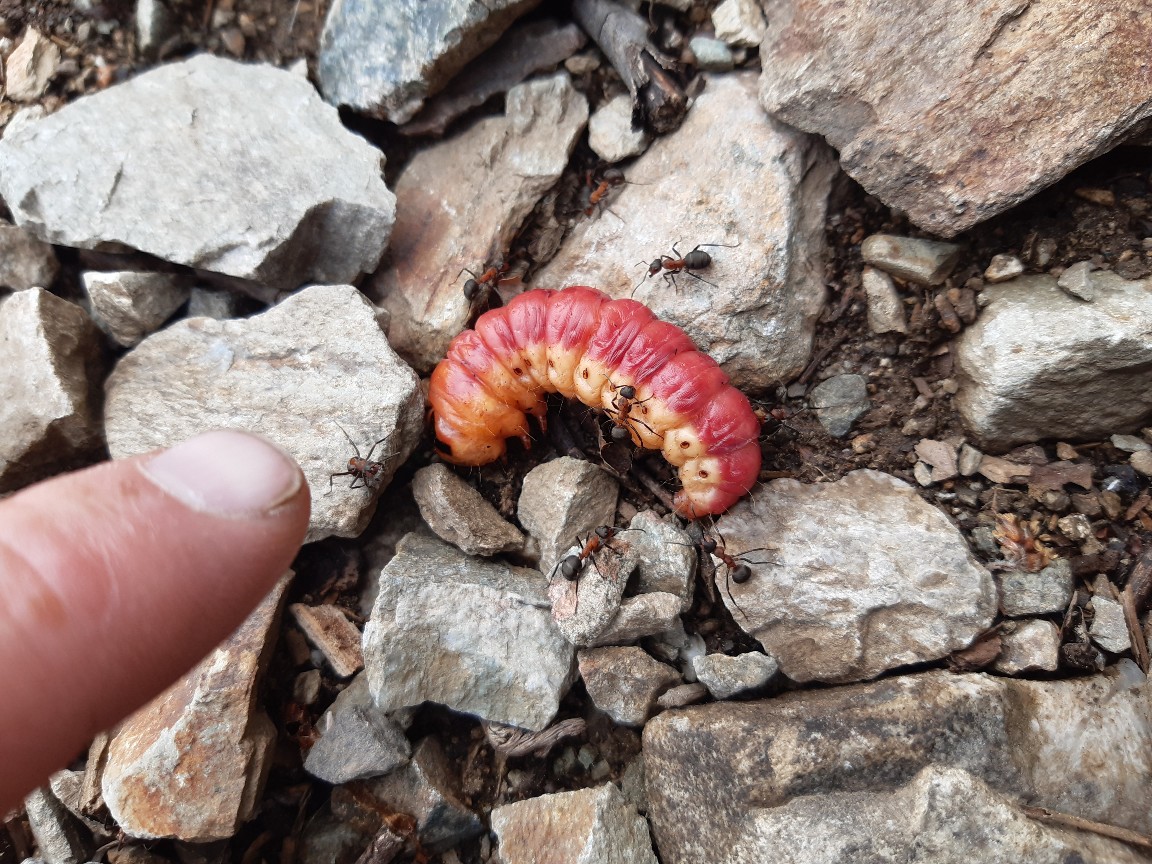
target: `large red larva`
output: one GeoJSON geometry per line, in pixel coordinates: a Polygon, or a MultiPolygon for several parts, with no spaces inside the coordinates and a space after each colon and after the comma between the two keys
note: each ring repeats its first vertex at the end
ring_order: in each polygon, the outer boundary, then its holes
{"type": "Polygon", "coordinates": [[[505,306],[483,314],[474,328],[458,334],[432,375],[429,395],[438,439],[448,448],[447,459],[461,465],[483,465],[504,455],[507,437],[517,436],[529,447],[528,415],[544,418],[546,393],[556,392],[608,413],[642,446],[659,450],[678,469],[683,488],[674,497],[678,514],[690,518],[723,512],[751,489],[760,469],[759,424],[746,397],[728,383],[727,375],[676,326],[659,320],[644,304],[628,299],[615,300],[589,287],[571,287],[561,290],[534,289],[521,294],[505,306]],[[620,390],[626,386],[636,389],[628,412],[619,411],[620,390]]]}

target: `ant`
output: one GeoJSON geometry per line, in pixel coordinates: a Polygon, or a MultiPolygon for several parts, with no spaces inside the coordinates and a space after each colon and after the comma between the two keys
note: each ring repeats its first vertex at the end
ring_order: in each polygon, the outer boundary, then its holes
{"type": "Polygon", "coordinates": [[[719,531],[714,529],[716,536],[706,533],[697,521],[690,521],[686,529],[694,545],[698,546],[703,553],[714,556],[727,568],[725,576],[727,594],[734,607],[747,619],[748,615],[739,605],[733,596],[729,582],[740,584],[748,583],[753,574],[751,564],[765,564],[774,562],[747,562],[743,557],[753,552],[766,551],[776,551],[765,547],[760,547],[746,550],[738,556],[733,556],[726,552],[726,543],[719,531]],[[720,538],[719,543],[715,537],[720,538]]]}
{"type": "Polygon", "coordinates": [[[617,168],[609,168],[601,172],[599,181],[594,180],[594,171],[587,171],[586,176],[586,183],[588,191],[585,201],[584,215],[590,217],[598,208],[606,209],[619,219],[620,217],[608,208],[604,201],[610,190],[627,182],[622,171],[617,168]]]}
{"type": "Polygon", "coordinates": [[[346,471],[330,474],[329,494],[331,490],[335,476],[352,476],[353,480],[349,488],[353,489],[364,487],[374,489],[378,487],[384,472],[384,463],[380,461],[372,461],[372,456],[377,447],[388,438],[382,438],[376,441],[369,450],[366,456],[361,457],[358,447],[343,427],[336,423],[355,450],[356,456],[349,458],[346,471]],[[360,487],[355,484],[360,481],[360,487]]]}
{"type": "Polygon", "coordinates": [[[472,277],[465,282],[463,289],[464,296],[470,303],[476,301],[483,289],[490,293],[494,291],[510,268],[509,263],[501,258],[485,270],[482,274],[478,276],[467,268],[462,268],[456,279],[466,271],[472,277]]]}
{"type": "Polygon", "coordinates": [[[662,437],[648,424],[630,414],[633,407],[644,404],[649,399],[637,400],[635,387],[631,385],[616,385],[609,381],[611,387],[616,394],[613,398],[609,415],[614,424],[610,434],[612,439],[617,442],[622,442],[636,437],[629,424],[633,422],[638,423],[655,436],[662,437]]]}
{"type": "Polygon", "coordinates": [[[646,279],[663,271],[663,278],[675,285],[675,274],[684,273],[714,287],[718,286],[691,271],[705,269],[711,265],[712,259],[709,253],[701,251],[702,247],[713,247],[736,248],[741,244],[699,244],[692,250],[682,256],[677,247],[677,243],[672,243],[672,249],[676,257],[666,255],[662,255],[648,263],[638,262],[637,266],[647,266],[647,273],[633,289],[633,294],[646,279]]]}
{"type": "Polygon", "coordinates": [[[583,542],[577,535],[576,543],[581,546],[581,551],[567,556],[559,562],[556,568],[567,581],[576,581],[579,577],[587,560],[591,558],[594,566],[599,570],[594,557],[595,553],[602,548],[611,549],[615,552],[620,553],[608,544],[617,534],[629,531],[640,531],[644,529],[618,528],[608,525],[601,525],[583,542]]]}

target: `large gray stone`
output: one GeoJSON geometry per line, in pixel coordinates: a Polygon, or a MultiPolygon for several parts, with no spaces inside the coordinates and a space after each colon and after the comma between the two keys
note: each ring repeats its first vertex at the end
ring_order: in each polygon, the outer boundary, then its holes
{"type": "Polygon", "coordinates": [[[1152,103],[1146,98],[1147,53],[1132,48],[1141,40],[1136,24],[1148,10],[1143,0],[1121,0],[1105,5],[1056,0],[1041,5],[1002,0],[957,4],[948,0],[917,0],[911,3],[878,4],[867,0],[768,0],[765,11],[772,24],[761,47],[763,104],[769,112],[798,129],[822,134],[839,153],[845,171],[889,206],[905,212],[920,227],[948,238],[1017,204],[1143,128],[1152,113],[1152,103]]]}
{"type": "Polygon", "coordinates": [[[220,321],[208,318],[185,319],[152,336],[123,358],[107,380],[106,424],[109,450],[115,458],[146,452],[215,428],[228,427],[256,431],[284,447],[300,463],[311,490],[312,513],[308,541],[330,536],[358,536],[375,508],[375,495],[353,477],[333,478],[332,473],[345,471],[357,448],[366,459],[375,439],[383,439],[371,456],[382,464],[378,486],[384,486],[415,447],[423,430],[423,399],[416,376],[391,349],[367,300],[351,286],[312,286],[252,318],[220,321]]]}
{"type": "Polygon", "coordinates": [[[383,154],[341,126],[336,110],[323,102],[305,78],[267,66],[235,63],[206,54],[148,72],[95,95],[84,97],[37,122],[8,130],[0,144],[0,192],[16,223],[49,242],[89,249],[134,248],[173,262],[289,289],[307,282],[348,282],[375,268],[386,246],[396,202],[382,181],[383,154]]]}

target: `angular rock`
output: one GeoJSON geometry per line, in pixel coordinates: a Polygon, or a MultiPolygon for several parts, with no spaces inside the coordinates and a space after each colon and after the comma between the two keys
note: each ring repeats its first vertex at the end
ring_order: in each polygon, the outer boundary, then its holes
{"type": "Polygon", "coordinates": [[[471,558],[439,540],[413,532],[399,542],[395,556],[381,574],[379,591],[372,616],[365,628],[363,644],[366,672],[376,704],[385,712],[431,700],[494,721],[539,731],[549,724],[572,680],[573,649],[552,622],[542,576],[537,571],[471,558]]]}
{"type": "Polygon", "coordinates": [[[52,246],[37,239],[31,233],[0,220],[0,288],[22,291],[35,287],[49,288],[59,269],[59,264],[52,246]]]}
{"type": "Polygon", "coordinates": [[[690,40],[690,49],[700,70],[706,72],[724,72],[731,71],[734,67],[734,57],[732,51],[724,41],[705,36],[697,35],[690,40]]]}
{"type": "MultiPolygon", "coordinates": [[[[649,722],[643,734],[650,818],[661,857],[666,864],[734,860],[776,860],[780,850],[810,846],[815,857],[796,857],[802,861],[962,861],[1071,860],[1057,855],[992,857],[986,850],[948,854],[958,843],[940,823],[969,825],[957,834],[979,833],[987,794],[977,795],[975,815],[965,791],[935,797],[943,812],[925,821],[923,808],[934,799],[929,788],[908,798],[899,789],[915,785],[921,772],[965,771],[1000,796],[1146,833],[1152,828],[1147,789],[1152,777],[1152,729],[1146,708],[1150,685],[1112,674],[1052,683],[935,672],[850,687],[790,693],[766,701],[704,705],[666,713],[649,722]],[[844,831],[857,843],[830,859],[844,831]]],[[[1092,853],[1083,860],[1140,860],[1092,853]]],[[[990,829],[989,841],[1000,842],[998,830],[990,829]]]]}
{"type": "Polygon", "coordinates": [[[456,546],[468,554],[489,556],[523,549],[525,536],[499,515],[497,511],[481,494],[452,471],[447,465],[437,463],[425,467],[416,472],[412,482],[412,492],[424,520],[440,538],[456,546]]]}
{"type": "Polygon", "coordinates": [[[998,254],[993,256],[984,274],[984,279],[990,283],[998,283],[1008,281],[1024,273],[1024,264],[1017,256],[1005,254],[998,254]]]}
{"type": "Polygon", "coordinates": [[[69,467],[74,467],[95,456],[101,436],[99,383],[104,369],[98,331],[81,308],[37,287],[11,295],[0,302],[0,391],[5,395],[0,401],[0,492],[11,490],[69,467]]]}
{"type": "Polygon", "coordinates": [[[646,510],[639,513],[628,524],[635,532],[627,535],[638,551],[637,580],[636,590],[638,594],[654,592],[669,593],[680,598],[682,611],[688,611],[693,601],[694,579],[697,567],[697,553],[690,536],[675,523],[661,519],[655,512],[646,510]]]}
{"type": "Polygon", "coordinates": [[[61,54],[58,45],[30,26],[5,62],[5,94],[9,99],[19,102],[30,102],[41,98],[60,64],[61,54]]]}
{"type": "Polygon", "coordinates": [[[920,460],[933,467],[930,477],[931,483],[938,483],[954,478],[959,472],[956,447],[947,442],[928,439],[922,439],[915,445],[915,451],[920,460]]]}
{"type": "Polygon", "coordinates": [[[558,255],[532,278],[542,288],[585,283],[619,298],[633,295],[663,319],[681,327],[726,370],[738,387],[762,391],[796,376],[808,363],[812,334],[824,300],[825,208],[834,168],[830,151],[817,141],[764,117],[755,97],[755,80],[750,74],[711,77],[678,131],[657,140],[626,172],[627,181],[607,202],[613,213],[582,219],[565,241],[558,255]],[[644,279],[637,263],[671,253],[674,241],[682,254],[699,244],[741,244],[734,248],[700,248],[712,256],[712,265],[697,278],[682,274],[666,281],[659,276],[644,279]],[[724,130],[723,154],[717,152],[717,130],[724,130]]]}
{"type": "Polygon", "coordinates": [[[1067,608],[1074,586],[1073,574],[1067,559],[1058,559],[1035,574],[1022,570],[1009,570],[1000,575],[1000,610],[1005,615],[1014,617],[1049,614],[1063,611],[1067,608]]]}
{"type": "Polygon", "coordinates": [[[375,2],[344,2],[331,4],[320,41],[317,71],[320,88],[329,102],[401,124],[411,119],[427,97],[440,89],[471,60],[493,44],[515,19],[536,5],[540,0],[494,0],[482,4],[464,0],[433,0],[429,2],[379,0],[375,2]]]}
{"type": "Polygon", "coordinates": [[[694,658],[693,667],[699,681],[706,686],[713,697],[720,700],[763,686],[775,675],[779,668],[775,660],[769,656],[755,652],[748,652],[734,656],[711,654],[694,658]]]}
{"type": "Polygon", "coordinates": [[[367,676],[361,673],[343,690],[316,725],[321,736],[309,750],[304,761],[305,771],[329,783],[338,784],[384,775],[405,764],[411,755],[411,748],[401,727],[375,705],[370,694],[367,676]]]}
{"type": "Polygon", "coordinates": [[[73,103],[34,123],[7,130],[0,144],[0,193],[17,223],[45,241],[88,249],[128,246],[169,261],[287,289],[309,282],[348,282],[378,266],[394,218],[395,200],[382,181],[382,153],[341,125],[335,109],[324,104],[305,78],[281,70],[200,55],[188,60],[163,66],[73,103]],[[100,130],[101,147],[92,147],[92,130],[100,130]]]}
{"type": "Polygon", "coordinates": [[[982,293],[989,303],[974,326],[967,328],[958,341],[956,376],[962,386],[955,401],[967,428],[989,448],[1002,449],[1045,438],[1088,439],[1135,431],[1152,417],[1152,333],[1146,323],[1152,316],[1152,281],[1128,282],[1108,270],[1091,273],[1097,299],[1089,305],[1067,296],[1048,275],[1019,277],[1011,285],[992,287],[982,293]]]}
{"type": "MultiPolygon", "coordinates": [[[[548,582],[548,594],[552,604],[552,616],[559,630],[569,642],[578,647],[588,646],[597,640],[619,615],[622,596],[631,575],[638,563],[638,556],[630,540],[619,537],[611,538],[604,543],[605,548],[593,553],[583,563],[577,579],[568,580],[558,566],[551,572],[548,582]]],[[[566,554],[579,555],[581,547],[571,547],[566,554]]],[[[631,616],[620,625],[627,627],[632,623],[631,616]]]]}
{"type": "Polygon", "coordinates": [[[134,347],[146,336],[158,329],[189,298],[190,290],[187,277],[175,274],[139,272],[86,272],[81,275],[89,298],[94,322],[119,344],[126,347],[134,347]]]}
{"type": "Polygon", "coordinates": [[[1091,604],[1093,609],[1094,617],[1088,629],[1092,641],[1105,650],[1114,653],[1123,653],[1131,648],[1130,638],[1121,604],[1116,600],[1097,594],[1092,599],[1091,604]]]}
{"type": "Polygon", "coordinates": [[[717,38],[731,45],[742,47],[757,47],[766,35],[767,27],[761,5],[753,0],[725,0],[714,9],[711,17],[717,38]]]}
{"type": "Polygon", "coordinates": [[[599,787],[544,795],[494,808],[491,815],[491,825],[499,844],[499,859],[506,864],[534,864],[545,861],[561,864],[625,864],[656,864],[646,822],[627,801],[614,784],[609,783],[599,787]]]}
{"type": "Polygon", "coordinates": [[[346,470],[355,445],[364,456],[377,438],[383,438],[371,457],[382,464],[378,486],[385,486],[416,445],[423,430],[423,398],[416,375],[392,351],[367,300],[351,286],[311,286],[258,316],[240,320],[185,319],[148,338],[122,359],[108,379],[105,418],[109,450],[115,458],[143,453],[222,426],[256,431],[284,447],[300,464],[311,489],[312,511],[308,542],[332,535],[356,536],[364,529],[375,505],[374,489],[350,488],[355,479],[334,484],[332,474],[346,470]]]}
{"type": "Polygon", "coordinates": [[[891,332],[908,333],[904,313],[904,305],[891,277],[877,268],[867,266],[862,269],[862,286],[867,297],[868,323],[870,331],[875,334],[891,332]]]}
{"type": "Polygon", "coordinates": [[[1071,265],[1061,273],[1057,280],[1057,286],[1074,298],[1087,302],[1095,301],[1096,292],[1093,284],[1092,273],[1096,269],[1091,261],[1082,261],[1071,265]]]}
{"type": "Polygon", "coordinates": [[[650,714],[659,695],[681,681],[679,673],[674,669],[654,659],[639,647],[603,647],[584,649],[578,652],[579,669],[590,697],[598,709],[608,714],[614,722],[624,725],[642,726],[650,714]]]}
{"type": "Polygon", "coordinates": [[[88,831],[65,807],[48,788],[40,788],[30,793],[25,799],[25,810],[32,833],[37,845],[40,859],[47,864],[82,864],[90,859],[95,849],[88,831]]]}
{"type": "Polygon", "coordinates": [[[332,604],[323,604],[316,607],[296,602],[289,607],[292,617],[308,639],[324,656],[335,675],[340,678],[346,678],[353,675],[363,667],[360,632],[339,607],[332,604]]]}
{"type": "Polygon", "coordinates": [[[773,25],[761,47],[763,104],[772,115],[802,130],[823,134],[840,153],[842,168],[870,192],[926,230],[947,238],[1010,208],[1121,141],[1152,117],[1152,108],[1136,84],[1146,73],[1142,58],[1131,51],[1131,21],[1145,10],[1139,0],[1127,0],[1102,8],[1061,0],[1039,10],[1012,0],[986,0],[961,7],[946,0],[922,0],[911,7],[879,8],[865,1],[812,0],[798,5],[773,0],[765,9],[773,25]],[[1069,52],[1068,34],[1075,33],[1078,50],[1069,52]]]}
{"type": "MultiPolygon", "coordinates": [[[[435,854],[482,833],[483,827],[479,818],[461,802],[455,779],[458,775],[458,766],[450,765],[438,741],[432,737],[426,737],[417,744],[407,765],[402,769],[364,785],[364,793],[384,805],[383,812],[401,812],[414,817],[420,843],[426,852],[435,854]]],[[[349,812],[355,806],[348,802],[349,812]]]]}
{"type": "MultiPolygon", "coordinates": [[[[869,678],[901,665],[935,660],[964,647],[991,624],[997,600],[990,574],[974,560],[963,537],[940,511],[923,501],[908,484],[879,472],[858,469],[838,482],[806,485],[793,480],[775,480],[728,511],[717,523],[729,555],[739,558],[745,550],[768,547],[765,551],[749,551],[745,560],[752,566],[752,578],[743,584],[730,583],[721,595],[735,602],[729,606],[735,621],[762,644],[787,676],[796,681],[844,682],[869,678]]],[[[721,568],[716,580],[723,583],[725,568],[721,568]]]]}
{"type": "Polygon", "coordinates": [[[676,686],[666,691],[657,700],[657,707],[664,709],[683,707],[701,701],[709,696],[709,690],[704,684],[697,682],[676,686]]]}
{"type": "Polygon", "coordinates": [[[1059,666],[1060,633],[1058,627],[1050,621],[1033,619],[1017,622],[1013,630],[1004,629],[1001,634],[1001,653],[992,666],[995,671],[1009,675],[1040,672],[1054,672],[1059,666]]]}
{"type": "Polygon", "coordinates": [[[292,701],[299,705],[308,706],[315,704],[319,696],[322,680],[322,675],[318,669],[310,669],[298,674],[294,680],[292,691],[292,701]]]}
{"type": "Polygon", "coordinates": [[[1145,477],[1152,477],[1152,451],[1138,451],[1129,456],[1129,462],[1133,469],[1145,477]]]}
{"type": "Polygon", "coordinates": [[[603,105],[592,114],[588,122],[589,146],[603,162],[614,163],[642,153],[650,143],[650,137],[642,127],[636,129],[632,128],[632,100],[628,94],[619,94],[603,105]]]}
{"type": "Polygon", "coordinates": [[[890,235],[873,235],[865,239],[861,247],[861,254],[866,262],[883,271],[910,282],[923,285],[940,285],[954,268],[959,260],[961,247],[953,244],[923,239],[890,235]]]}
{"type": "Polygon", "coordinates": [[[827,433],[835,438],[843,437],[849,433],[855,420],[871,408],[865,379],[861,375],[847,374],[835,376],[824,381],[813,389],[809,397],[809,404],[814,410],[818,420],[827,433]]]}
{"type": "Polygon", "coordinates": [[[222,320],[241,316],[244,305],[244,298],[232,291],[210,289],[197,286],[191,289],[187,310],[186,317],[206,317],[222,320]]]}
{"type": "Polygon", "coordinates": [[[256,706],[262,673],[274,647],[280,608],[291,574],[287,575],[235,632],[191,672],[121,725],[110,743],[102,783],[103,796],[111,815],[128,836],[149,839],[169,837],[198,842],[230,838],[254,814],[267,774],[277,729],[262,708],[256,706]]]}
{"type": "Polygon", "coordinates": [[[564,456],[537,466],[525,476],[518,505],[518,517],[521,524],[539,547],[540,570],[550,578],[563,553],[578,536],[584,538],[601,525],[613,525],[619,488],[617,481],[604,471],[591,463],[564,456]]]}
{"type": "Polygon", "coordinates": [[[674,627],[678,621],[682,606],[679,596],[662,592],[651,592],[622,600],[616,615],[600,633],[590,642],[590,647],[632,644],[643,637],[663,633],[674,627]]]}
{"type": "Polygon", "coordinates": [[[460,135],[416,154],[395,183],[400,217],[391,236],[389,263],[374,279],[369,293],[392,315],[388,335],[396,350],[422,372],[430,370],[444,355],[450,340],[464,328],[473,310],[463,293],[464,267],[478,274],[504,256],[526,217],[565,170],[571,152],[588,119],[586,98],[575,90],[565,73],[522,83],[508,91],[504,116],[481,120],[460,135]]]}

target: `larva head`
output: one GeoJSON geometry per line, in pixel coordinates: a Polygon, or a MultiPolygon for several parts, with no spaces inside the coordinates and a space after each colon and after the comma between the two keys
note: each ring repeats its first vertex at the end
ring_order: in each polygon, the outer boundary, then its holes
{"type": "Polygon", "coordinates": [[[674,502],[678,514],[687,518],[695,518],[705,515],[722,513],[750,491],[758,477],[761,461],[758,441],[754,441],[731,452],[706,456],[687,462],[680,468],[679,475],[683,488],[675,495],[674,502]]]}

